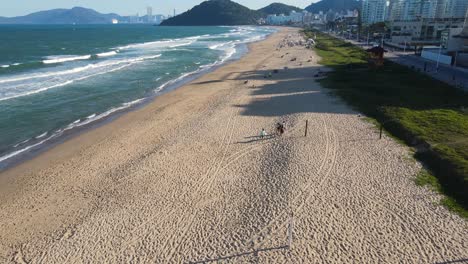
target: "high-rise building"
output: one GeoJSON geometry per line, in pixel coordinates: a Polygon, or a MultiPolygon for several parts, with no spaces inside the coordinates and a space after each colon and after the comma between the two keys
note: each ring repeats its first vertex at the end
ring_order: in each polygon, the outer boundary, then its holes
{"type": "Polygon", "coordinates": [[[153,16],[152,11],[153,13],[152,7],[147,7],[147,22],[150,23],[154,22],[153,16]]]}
{"type": "Polygon", "coordinates": [[[389,3],[387,0],[363,0],[362,3],[362,22],[365,24],[374,24],[372,23],[382,22],[386,20],[388,11],[389,3]]]}
{"type": "Polygon", "coordinates": [[[155,22],[156,24],[160,24],[161,22],[165,20],[166,17],[163,15],[156,15],[155,18],[155,22]]]}
{"type": "Polygon", "coordinates": [[[389,19],[392,21],[410,21],[417,20],[423,18],[436,18],[436,12],[438,0],[396,0],[392,2],[391,15],[390,13],[389,19]]]}
{"type": "Polygon", "coordinates": [[[465,17],[468,7],[468,0],[438,0],[436,13],[436,17],[439,18],[461,18],[465,17]]]}

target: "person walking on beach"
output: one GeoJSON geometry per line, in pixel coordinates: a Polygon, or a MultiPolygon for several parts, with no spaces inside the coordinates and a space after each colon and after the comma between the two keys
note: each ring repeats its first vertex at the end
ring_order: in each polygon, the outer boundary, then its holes
{"type": "Polygon", "coordinates": [[[284,135],[285,129],[285,123],[284,121],[281,123],[277,123],[276,127],[277,133],[277,134],[281,136],[283,133],[284,135]]]}
{"type": "Polygon", "coordinates": [[[263,127],[260,133],[260,138],[263,139],[267,136],[267,134],[264,128],[263,127]]]}

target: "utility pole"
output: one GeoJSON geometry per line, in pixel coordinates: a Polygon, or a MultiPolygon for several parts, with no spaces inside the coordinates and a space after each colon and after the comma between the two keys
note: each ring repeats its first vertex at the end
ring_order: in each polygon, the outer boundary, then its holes
{"type": "Polygon", "coordinates": [[[367,39],[367,47],[369,45],[369,41],[370,33],[368,30],[367,39]]]}

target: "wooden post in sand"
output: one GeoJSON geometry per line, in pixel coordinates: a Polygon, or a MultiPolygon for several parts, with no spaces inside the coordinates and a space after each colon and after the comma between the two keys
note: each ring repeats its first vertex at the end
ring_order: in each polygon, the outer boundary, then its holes
{"type": "Polygon", "coordinates": [[[380,125],[380,130],[379,139],[382,139],[383,128],[383,124],[380,125]]]}
{"type": "Polygon", "coordinates": [[[289,220],[288,229],[288,249],[291,249],[293,237],[292,238],[293,228],[293,218],[292,213],[289,220]]]}
{"type": "Polygon", "coordinates": [[[306,120],[305,134],[305,137],[307,137],[308,131],[308,120],[306,120]]]}

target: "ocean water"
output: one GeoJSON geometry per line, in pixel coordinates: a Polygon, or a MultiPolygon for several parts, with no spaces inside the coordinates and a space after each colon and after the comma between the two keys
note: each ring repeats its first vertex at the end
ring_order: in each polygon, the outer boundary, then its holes
{"type": "Polygon", "coordinates": [[[156,27],[149,25],[56,25],[52,26],[0,26],[0,169],[8,164],[14,159],[19,159],[73,131],[90,125],[149,100],[177,82],[238,57],[240,52],[247,43],[263,39],[275,30],[265,27],[156,27]]]}

